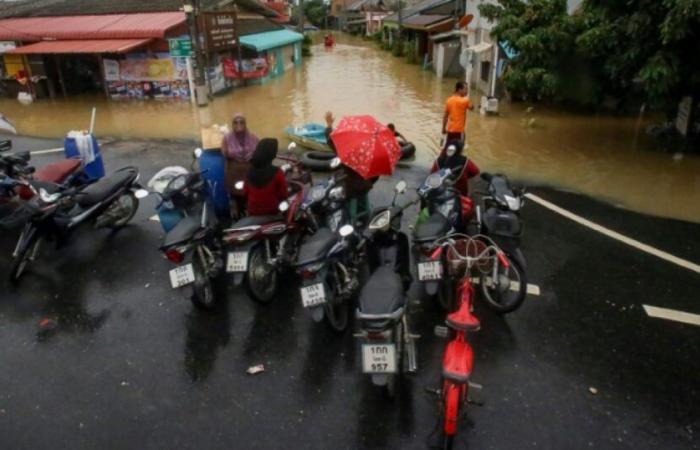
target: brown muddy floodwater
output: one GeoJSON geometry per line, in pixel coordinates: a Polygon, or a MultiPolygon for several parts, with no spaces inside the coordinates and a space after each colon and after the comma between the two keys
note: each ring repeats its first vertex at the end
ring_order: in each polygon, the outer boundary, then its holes
{"type": "MultiPolygon", "coordinates": [[[[328,51],[318,44],[301,67],[263,86],[250,86],[216,98],[208,107],[199,109],[186,102],[132,101],[109,101],[96,97],[74,98],[67,101],[41,101],[25,107],[14,100],[0,100],[0,111],[15,122],[21,134],[46,137],[62,137],[68,130],[88,128],[91,106],[98,107],[96,131],[98,136],[145,138],[195,138],[200,126],[227,123],[235,112],[243,112],[248,118],[249,126],[257,135],[283,137],[283,130],[287,125],[322,121],[324,112],[331,109],[338,118],[348,114],[370,114],[385,122],[394,122],[399,130],[419,147],[416,164],[428,164],[437,147],[444,101],[453,89],[454,80],[440,80],[432,74],[378,49],[371,43],[341,35],[339,45],[328,51]]],[[[485,170],[505,172],[514,178],[557,186],[605,199],[627,208],[651,214],[700,222],[700,158],[693,156],[675,159],[670,155],[652,150],[652,143],[643,132],[646,122],[631,118],[577,114],[538,107],[528,114],[525,105],[501,105],[501,116],[491,117],[470,114],[467,130],[470,156],[485,170]]]]}

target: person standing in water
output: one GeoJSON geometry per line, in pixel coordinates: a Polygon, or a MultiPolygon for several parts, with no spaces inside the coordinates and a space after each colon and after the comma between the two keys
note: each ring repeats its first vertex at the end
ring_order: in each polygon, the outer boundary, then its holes
{"type": "Polygon", "coordinates": [[[250,167],[250,161],[259,142],[259,138],[248,130],[246,120],[242,113],[236,113],[232,120],[232,131],[226,134],[223,139],[221,146],[221,150],[226,162],[225,171],[225,182],[227,191],[234,201],[232,203],[232,213],[234,217],[239,217],[243,215],[243,210],[242,206],[245,202],[245,193],[241,190],[235,188],[236,183],[245,179],[250,167]]]}
{"type": "Polygon", "coordinates": [[[467,110],[473,110],[474,107],[468,96],[468,85],[464,82],[460,81],[455,84],[455,91],[453,95],[448,98],[445,107],[442,126],[442,134],[447,136],[445,142],[461,142],[460,146],[463,147],[465,140],[465,131],[467,119],[467,110]]]}

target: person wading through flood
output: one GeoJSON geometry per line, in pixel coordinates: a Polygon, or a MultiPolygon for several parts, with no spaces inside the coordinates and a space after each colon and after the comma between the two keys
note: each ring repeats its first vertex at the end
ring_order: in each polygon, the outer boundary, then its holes
{"type": "Polygon", "coordinates": [[[225,183],[227,191],[233,199],[231,212],[234,218],[240,218],[243,214],[243,210],[242,205],[245,203],[244,192],[235,188],[236,182],[244,180],[250,168],[250,161],[259,142],[259,138],[248,130],[245,117],[240,113],[236,113],[232,120],[232,131],[224,136],[221,146],[221,150],[226,161],[225,174],[225,183]]]}
{"type": "Polygon", "coordinates": [[[279,214],[279,206],[282,201],[286,200],[289,194],[285,175],[283,171],[272,164],[277,155],[278,149],[278,140],[273,138],[264,138],[259,143],[251,159],[251,167],[248,172],[244,186],[245,193],[247,200],[247,211],[250,216],[273,215],[279,214]]]}
{"type": "MultiPolygon", "coordinates": [[[[354,224],[360,215],[369,215],[370,209],[368,194],[379,177],[372,178],[367,180],[349,167],[342,165],[343,175],[342,181],[346,197],[348,201],[350,217],[354,224]]],[[[337,154],[337,150],[333,141],[330,136],[333,130],[334,118],[332,112],[328,111],[325,115],[326,126],[325,135],[327,142],[335,154],[337,154]]]]}
{"type": "Polygon", "coordinates": [[[468,85],[464,82],[460,81],[456,83],[454,94],[448,98],[445,107],[442,126],[442,134],[446,136],[445,142],[462,142],[457,148],[461,151],[465,141],[465,131],[467,119],[467,110],[473,110],[474,107],[468,96],[468,85]]]}

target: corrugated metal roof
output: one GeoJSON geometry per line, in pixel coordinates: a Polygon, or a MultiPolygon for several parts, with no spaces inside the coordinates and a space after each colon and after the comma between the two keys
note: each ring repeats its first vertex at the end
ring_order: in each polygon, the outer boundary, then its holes
{"type": "Polygon", "coordinates": [[[80,40],[50,41],[44,41],[20,47],[7,52],[14,54],[74,54],[121,53],[125,53],[133,49],[146,45],[152,39],[101,39],[99,40],[80,40]]]}
{"type": "Polygon", "coordinates": [[[168,30],[184,23],[186,19],[183,12],[163,12],[157,13],[122,14],[84,16],[20,18],[0,20],[0,40],[38,41],[42,40],[101,39],[163,38],[168,30]]]}
{"type": "Polygon", "coordinates": [[[301,41],[303,40],[303,35],[289,30],[284,29],[275,31],[248,35],[240,37],[241,44],[244,46],[250,47],[258,51],[262,51],[282,46],[301,41]]]}
{"type": "Polygon", "coordinates": [[[402,22],[404,26],[409,26],[411,25],[423,27],[436,23],[452,19],[452,17],[447,15],[425,15],[420,14],[409,17],[402,22]]]}
{"type": "MultiPolygon", "coordinates": [[[[96,15],[109,14],[178,11],[183,7],[184,0],[20,0],[11,2],[0,2],[0,18],[21,17],[69,16],[74,15],[96,15]]],[[[261,14],[267,17],[275,17],[279,14],[256,0],[235,0],[240,9],[261,14]]],[[[221,6],[223,0],[200,0],[200,6],[204,10],[230,9],[233,5],[233,0],[221,6]]]]}
{"type": "MultiPolygon", "coordinates": [[[[433,8],[446,3],[453,2],[453,0],[424,0],[414,5],[402,9],[402,22],[407,18],[420,13],[422,11],[433,8]]],[[[398,12],[397,12],[383,19],[383,21],[398,22],[398,12]]]]}

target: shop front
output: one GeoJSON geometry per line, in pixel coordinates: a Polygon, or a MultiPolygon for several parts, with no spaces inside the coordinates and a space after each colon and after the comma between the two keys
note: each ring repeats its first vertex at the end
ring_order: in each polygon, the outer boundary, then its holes
{"type": "Polygon", "coordinates": [[[279,76],[292,69],[302,61],[301,50],[301,43],[304,35],[285,29],[252,34],[240,36],[241,50],[241,58],[231,56],[223,59],[224,75],[230,79],[237,79],[242,78],[253,83],[262,83],[279,76]]]}

